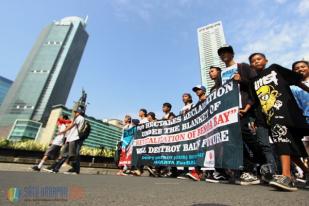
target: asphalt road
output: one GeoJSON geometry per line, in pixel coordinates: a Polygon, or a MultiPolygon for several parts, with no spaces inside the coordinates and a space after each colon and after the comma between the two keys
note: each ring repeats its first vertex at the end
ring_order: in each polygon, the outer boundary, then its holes
{"type": "MultiPolygon", "coordinates": [[[[309,190],[300,190],[296,192],[286,192],[278,191],[266,186],[243,186],[227,184],[217,184],[202,182],[194,182],[189,180],[143,177],[121,177],[110,174],[104,175],[85,174],[75,175],[56,174],[21,171],[0,171],[0,205],[86,205],[101,205],[114,206],[129,205],[140,206],[145,205],[149,206],[162,205],[185,205],[189,206],[228,205],[278,205],[282,206],[287,205],[309,205],[309,190]],[[15,204],[11,203],[8,199],[7,193],[9,188],[17,188],[21,195],[15,204]],[[54,188],[57,192],[66,190],[62,194],[67,194],[61,200],[55,201],[56,193],[48,196],[46,192],[46,188],[54,188]],[[46,199],[42,200],[43,196],[46,199]]],[[[12,195],[8,197],[12,198],[12,195]]]]}

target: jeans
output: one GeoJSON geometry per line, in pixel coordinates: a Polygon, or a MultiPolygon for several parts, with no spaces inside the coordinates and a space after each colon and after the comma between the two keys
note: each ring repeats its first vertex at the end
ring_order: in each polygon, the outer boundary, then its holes
{"type": "Polygon", "coordinates": [[[80,151],[83,144],[83,140],[79,140],[81,139],[75,141],[75,157],[73,159],[72,163],[72,167],[75,172],[79,174],[80,172],[80,151]]]}
{"type": "Polygon", "coordinates": [[[257,163],[261,163],[263,159],[265,159],[262,154],[260,145],[259,144],[256,136],[252,134],[252,133],[248,125],[250,121],[249,115],[246,115],[240,118],[240,122],[242,137],[244,144],[243,151],[244,149],[244,172],[254,172],[257,163]],[[252,155],[253,152],[253,157],[252,155]]]}
{"type": "Polygon", "coordinates": [[[64,152],[63,156],[59,161],[58,159],[56,166],[55,164],[54,171],[57,172],[58,172],[62,165],[67,159],[72,162],[72,167],[73,171],[79,174],[80,172],[80,151],[83,144],[83,140],[77,140],[75,141],[69,142],[65,144],[64,148],[64,152]]]}
{"type": "Polygon", "coordinates": [[[269,164],[271,168],[273,173],[276,171],[276,162],[273,154],[272,149],[269,142],[269,131],[267,128],[260,126],[256,128],[256,134],[257,140],[261,149],[261,151],[263,154],[265,158],[267,164],[269,164]]]}

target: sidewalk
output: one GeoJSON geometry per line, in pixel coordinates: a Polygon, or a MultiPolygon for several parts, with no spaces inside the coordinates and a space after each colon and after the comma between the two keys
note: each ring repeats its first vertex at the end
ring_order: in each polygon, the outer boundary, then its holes
{"type": "MultiPolygon", "coordinates": [[[[32,165],[37,164],[40,162],[40,159],[25,157],[18,157],[4,156],[0,156],[0,163],[11,163],[24,164],[28,164],[32,165]]],[[[93,162],[95,163],[87,162],[81,162],[81,167],[101,168],[106,169],[117,169],[116,165],[113,163],[99,163],[93,162]]],[[[50,165],[53,161],[54,160],[47,160],[46,163],[46,165],[50,165]]]]}
{"type": "MultiPolygon", "coordinates": [[[[9,163],[0,163],[0,171],[10,171],[29,172],[34,172],[30,167],[34,165],[28,164],[9,163]]],[[[81,174],[100,175],[116,175],[116,174],[118,171],[118,169],[100,168],[81,167],[81,174]]],[[[68,170],[70,168],[68,167],[62,167],[59,172],[61,173],[68,170]]],[[[42,170],[40,171],[46,173],[46,171],[42,170]]],[[[44,167],[48,166],[46,165],[42,166],[44,167]]]]}

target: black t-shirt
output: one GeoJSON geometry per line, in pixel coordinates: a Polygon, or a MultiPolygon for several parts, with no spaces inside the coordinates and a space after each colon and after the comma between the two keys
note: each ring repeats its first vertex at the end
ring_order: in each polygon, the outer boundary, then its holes
{"type": "Polygon", "coordinates": [[[294,128],[304,128],[309,129],[301,110],[300,110],[290,89],[290,85],[295,85],[301,82],[302,76],[299,74],[276,64],[272,64],[269,68],[265,69],[261,72],[260,71],[254,79],[253,77],[253,93],[257,98],[261,106],[262,110],[266,117],[267,123],[269,126],[273,126],[277,123],[284,123],[286,126],[294,128]]]}

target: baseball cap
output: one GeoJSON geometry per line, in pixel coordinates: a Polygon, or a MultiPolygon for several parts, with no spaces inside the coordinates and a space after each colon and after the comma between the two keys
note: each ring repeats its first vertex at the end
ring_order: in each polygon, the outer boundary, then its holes
{"type": "Polygon", "coordinates": [[[196,85],[195,88],[194,86],[192,90],[195,92],[200,89],[204,91],[205,93],[206,91],[206,87],[205,87],[202,85],[196,85]]]}
{"type": "Polygon", "coordinates": [[[229,52],[233,54],[234,54],[234,51],[232,46],[230,45],[225,44],[224,46],[223,44],[223,46],[219,48],[217,52],[219,56],[224,52],[229,52]]]}

